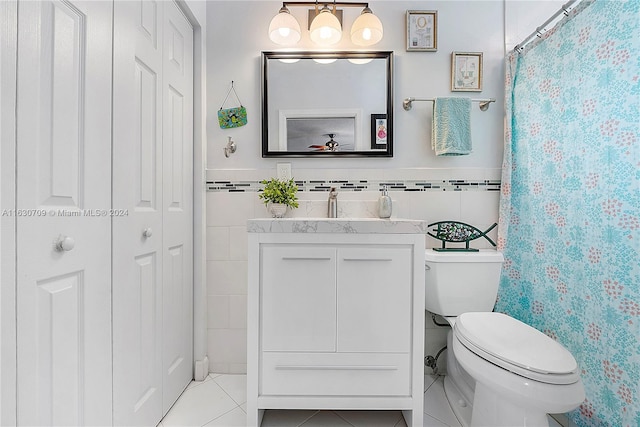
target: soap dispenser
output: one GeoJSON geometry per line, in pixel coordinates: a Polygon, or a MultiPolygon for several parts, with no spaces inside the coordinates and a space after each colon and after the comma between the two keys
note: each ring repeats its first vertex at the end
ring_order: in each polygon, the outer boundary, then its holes
{"type": "Polygon", "coordinates": [[[379,198],[378,203],[378,212],[380,218],[390,218],[392,211],[392,202],[391,198],[388,194],[387,187],[383,185],[382,194],[379,198]]]}

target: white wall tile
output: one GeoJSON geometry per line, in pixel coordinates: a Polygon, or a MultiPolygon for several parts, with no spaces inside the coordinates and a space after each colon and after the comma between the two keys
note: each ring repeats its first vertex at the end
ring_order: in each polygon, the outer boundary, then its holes
{"type": "Polygon", "coordinates": [[[484,179],[487,180],[496,181],[500,181],[502,177],[502,168],[487,168],[489,169],[485,169],[485,174],[484,179]]]}
{"type": "Polygon", "coordinates": [[[246,374],[247,372],[247,364],[245,363],[230,363],[228,366],[228,373],[231,374],[246,374]]]}
{"type": "Polygon", "coordinates": [[[254,202],[258,197],[258,193],[254,192],[207,192],[207,226],[245,226],[248,219],[255,217],[254,208],[254,202]]]}
{"type": "MultiPolygon", "coordinates": [[[[230,368],[228,363],[224,363],[212,362],[210,359],[209,364],[209,371],[210,373],[221,374],[226,374],[230,373],[230,368]]],[[[211,352],[212,348],[210,345],[208,348],[209,353],[211,352]]]]}
{"type": "Polygon", "coordinates": [[[207,297],[208,309],[208,329],[220,329],[229,328],[230,310],[230,305],[229,296],[225,295],[210,295],[207,297]]]}
{"type": "MultiPolygon", "coordinates": [[[[412,196],[415,192],[392,192],[388,195],[390,195],[392,199],[392,218],[399,218],[416,219],[411,217],[411,211],[410,204],[412,196]]],[[[377,204],[377,198],[376,201],[377,204]]]]}
{"type": "Polygon", "coordinates": [[[247,295],[247,261],[207,261],[207,295],[247,295]]]}
{"type": "Polygon", "coordinates": [[[421,219],[429,222],[429,223],[446,220],[460,220],[461,196],[461,191],[427,191],[418,193],[410,200],[410,217],[414,219],[421,219]]]}
{"type": "Polygon", "coordinates": [[[254,218],[269,218],[270,216],[269,212],[268,212],[265,204],[256,196],[254,202],[253,200],[254,210],[254,218]]]}
{"type": "MultiPolygon", "coordinates": [[[[461,206],[461,221],[474,226],[483,232],[487,230],[491,225],[498,222],[499,214],[499,199],[500,195],[498,191],[471,191],[462,193],[461,206]]],[[[470,243],[471,247],[480,249],[485,248],[494,248],[489,241],[483,237],[470,243]]],[[[497,243],[497,227],[487,234],[493,241],[497,243]]]]}
{"type": "Polygon", "coordinates": [[[248,238],[246,226],[230,226],[229,229],[229,260],[248,260],[248,238]]]}
{"type": "Polygon", "coordinates": [[[214,227],[208,226],[206,232],[206,242],[207,260],[229,260],[229,227],[214,227]]]}
{"type": "Polygon", "coordinates": [[[239,363],[246,364],[247,354],[247,334],[246,329],[208,329],[208,354],[210,362],[214,363],[239,363]]]}
{"type": "Polygon", "coordinates": [[[230,295],[229,298],[229,327],[237,329],[247,329],[247,295],[230,295]]]}

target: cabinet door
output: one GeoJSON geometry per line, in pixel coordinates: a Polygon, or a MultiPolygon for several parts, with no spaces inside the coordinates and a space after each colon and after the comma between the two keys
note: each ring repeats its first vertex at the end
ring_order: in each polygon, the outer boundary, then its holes
{"type": "Polygon", "coordinates": [[[307,352],[320,351],[328,352],[335,351],[336,315],[336,265],[335,248],[310,247],[291,245],[263,245],[261,257],[261,307],[262,347],[263,351],[303,351],[307,352]]]}
{"type": "Polygon", "coordinates": [[[412,249],[408,246],[377,246],[338,248],[337,311],[338,316],[337,341],[337,351],[342,352],[393,352],[398,353],[410,351],[411,324],[412,258],[412,249]]]}

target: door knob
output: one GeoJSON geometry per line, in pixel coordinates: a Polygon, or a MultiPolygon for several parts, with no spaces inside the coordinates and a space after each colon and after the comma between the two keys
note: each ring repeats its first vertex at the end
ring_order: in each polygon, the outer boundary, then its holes
{"type": "Polygon", "coordinates": [[[74,248],[75,244],[75,240],[72,237],[60,235],[56,241],[55,244],[55,250],[61,252],[66,251],[70,251],[74,248]]]}
{"type": "Polygon", "coordinates": [[[148,238],[150,238],[153,234],[153,232],[151,228],[149,227],[150,228],[145,228],[142,234],[143,234],[143,237],[148,238]]]}

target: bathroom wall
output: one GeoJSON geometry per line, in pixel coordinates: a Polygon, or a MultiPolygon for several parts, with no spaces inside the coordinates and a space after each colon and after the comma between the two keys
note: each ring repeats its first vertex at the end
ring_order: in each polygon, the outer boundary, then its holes
{"type": "Polygon", "coordinates": [[[505,46],[507,51],[511,50],[532,33],[563,6],[567,2],[564,0],[505,0],[505,46]]]}
{"type": "MultiPolygon", "coordinates": [[[[385,36],[374,50],[393,50],[395,55],[395,108],[394,157],[382,159],[262,159],[261,153],[260,108],[260,51],[280,49],[267,36],[269,21],[283,4],[275,1],[214,1],[207,4],[208,29],[208,65],[207,98],[208,102],[207,249],[208,353],[211,372],[244,373],[246,368],[247,219],[268,216],[257,196],[256,181],[274,176],[277,162],[291,163],[294,179],[304,182],[304,191],[300,192],[301,206],[291,216],[325,216],[328,181],[347,181],[338,183],[340,215],[349,216],[374,216],[380,182],[392,182],[393,215],[434,221],[449,219],[468,222],[484,230],[497,221],[500,173],[503,141],[503,112],[504,4],[500,1],[376,1],[369,5],[384,24],[385,36]],[[482,113],[474,103],[471,120],[474,153],[467,157],[436,157],[430,149],[431,103],[416,103],[410,112],[402,110],[402,100],[407,97],[433,98],[439,96],[466,96],[474,98],[497,98],[488,111],[482,113]],[[438,10],[438,52],[406,52],[405,47],[405,14],[407,10],[438,10]],[[450,56],[452,51],[484,52],[484,80],[482,93],[450,92],[450,56]],[[218,127],[216,116],[232,80],[248,113],[248,124],[241,128],[223,130],[218,127]],[[227,159],[222,152],[229,135],[237,142],[238,150],[227,159]]],[[[434,355],[445,343],[446,329],[433,326],[429,320],[426,335],[426,353],[434,355]]],[[[348,7],[344,12],[345,27],[349,28],[361,10],[348,7]]],[[[317,50],[303,29],[303,38],[296,50],[317,50]]],[[[307,8],[292,7],[291,11],[305,28],[307,8]]],[[[355,50],[346,36],[336,49],[355,50]]],[[[429,237],[424,245],[430,247],[438,243],[429,237]]],[[[489,242],[477,240],[476,247],[487,247],[489,242]]]]}

